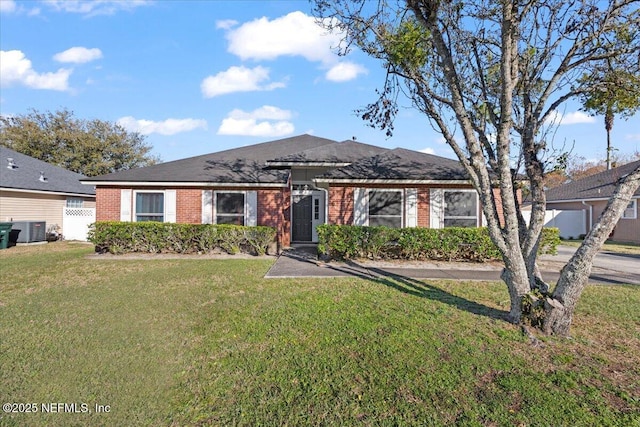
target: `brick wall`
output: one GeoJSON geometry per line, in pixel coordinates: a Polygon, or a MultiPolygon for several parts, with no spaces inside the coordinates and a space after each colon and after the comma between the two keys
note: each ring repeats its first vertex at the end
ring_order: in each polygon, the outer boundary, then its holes
{"type": "Polygon", "coordinates": [[[176,223],[183,223],[200,224],[202,221],[202,189],[177,189],[176,194],[176,223]]]}
{"type": "Polygon", "coordinates": [[[430,227],[430,192],[428,187],[424,187],[422,188],[418,188],[418,222],[417,220],[418,227],[430,227]]]}
{"type": "Polygon", "coordinates": [[[336,186],[329,187],[328,224],[346,225],[350,225],[353,223],[354,199],[354,187],[336,186]]]}
{"type": "Polygon", "coordinates": [[[106,188],[96,187],[96,221],[120,221],[120,197],[121,193],[120,188],[106,188]]]}

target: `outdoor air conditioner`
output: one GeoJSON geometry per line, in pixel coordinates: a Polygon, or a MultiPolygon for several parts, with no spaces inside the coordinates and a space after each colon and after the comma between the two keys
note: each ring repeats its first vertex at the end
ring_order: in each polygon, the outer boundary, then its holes
{"type": "Polygon", "coordinates": [[[41,242],[46,240],[46,221],[14,221],[12,228],[12,233],[19,232],[16,241],[18,243],[24,243],[41,242]]]}

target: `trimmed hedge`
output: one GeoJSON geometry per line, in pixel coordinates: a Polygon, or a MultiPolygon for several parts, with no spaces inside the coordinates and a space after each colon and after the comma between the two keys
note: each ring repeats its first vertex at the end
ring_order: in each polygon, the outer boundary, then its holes
{"type": "Polygon", "coordinates": [[[243,252],[263,256],[275,241],[276,231],[273,227],[257,226],[253,227],[230,225],[186,224],[151,222],[132,222],[100,221],[92,225],[89,232],[89,241],[96,245],[96,252],[106,252],[117,254],[136,252],[153,253],[207,253],[220,248],[231,255],[243,252]]]}
{"type": "MultiPolygon", "coordinates": [[[[395,229],[384,227],[375,227],[325,224],[318,226],[319,245],[318,243],[318,253],[337,259],[370,258],[379,259],[433,260],[482,262],[501,259],[500,253],[489,237],[488,228],[463,228],[453,227],[440,229],[420,228],[409,228],[395,229]]],[[[560,241],[558,228],[544,228],[539,254],[547,253],[554,254],[560,241]]]]}

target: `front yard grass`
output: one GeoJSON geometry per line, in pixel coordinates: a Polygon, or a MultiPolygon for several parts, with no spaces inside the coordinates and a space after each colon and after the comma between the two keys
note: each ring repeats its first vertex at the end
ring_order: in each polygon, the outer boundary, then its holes
{"type": "Polygon", "coordinates": [[[70,242],[0,250],[0,401],[37,404],[38,413],[0,413],[0,426],[169,425],[337,425],[640,426],[640,288],[629,286],[588,286],[574,317],[572,340],[542,337],[543,347],[533,347],[516,326],[504,322],[509,298],[502,283],[419,281],[408,279],[263,279],[273,260],[267,258],[217,260],[201,259],[138,260],[86,259],[92,248],[70,242]],[[76,412],[42,414],[42,403],[76,403],[76,412]],[[96,413],[95,405],[109,405],[109,413],[96,413]]]}

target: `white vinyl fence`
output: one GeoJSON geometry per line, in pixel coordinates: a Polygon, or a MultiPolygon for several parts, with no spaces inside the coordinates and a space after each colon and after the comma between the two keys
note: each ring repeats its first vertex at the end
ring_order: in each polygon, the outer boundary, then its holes
{"type": "MultiPolygon", "coordinates": [[[[587,233],[587,214],[586,210],[556,210],[554,209],[545,211],[545,227],[555,227],[559,228],[561,238],[579,238],[579,236],[587,233]]],[[[531,211],[522,211],[523,215],[528,224],[531,215],[531,211]]]]}
{"type": "Polygon", "coordinates": [[[91,224],[95,222],[96,215],[95,208],[71,208],[65,207],[63,210],[63,218],[62,233],[65,240],[72,240],[87,241],[88,227],[91,224]]]}

